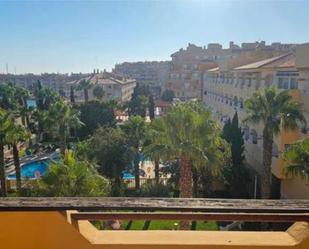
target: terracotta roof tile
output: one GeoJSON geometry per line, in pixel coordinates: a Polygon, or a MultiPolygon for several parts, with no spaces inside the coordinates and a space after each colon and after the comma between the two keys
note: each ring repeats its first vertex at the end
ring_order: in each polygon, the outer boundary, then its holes
{"type": "MultiPolygon", "coordinates": [[[[287,60],[290,60],[294,55],[290,53],[289,53],[287,54],[286,54],[270,58],[262,60],[252,63],[248,64],[238,67],[235,68],[235,70],[242,70],[253,69],[257,69],[263,67],[267,68],[276,67],[281,67],[279,66],[287,62],[287,60]]],[[[286,65],[290,65],[292,61],[291,62],[286,65]]],[[[294,60],[295,62],[295,59],[294,60]]]]}

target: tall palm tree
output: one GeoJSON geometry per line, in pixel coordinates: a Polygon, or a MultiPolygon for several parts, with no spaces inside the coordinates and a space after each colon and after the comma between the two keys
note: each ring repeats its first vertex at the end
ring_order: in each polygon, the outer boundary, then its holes
{"type": "Polygon", "coordinates": [[[0,171],[1,191],[1,196],[6,196],[6,182],[5,171],[4,152],[4,147],[7,143],[7,136],[8,132],[12,129],[13,125],[13,123],[11,115],[3,110],[4,109],[0,109],[0,171]]]}
{"type": "Polygon", "coordinates": [[[0,108],[4,109],[5,110],[10,110],[14,109],[16,101],[14,98],[15,90],[13,83],[6,83],[4,84],[0,84],[0,108]]]}
{"type": "Polygon", "coordinates": [[[84,98],[85,102],[88,102],[89,97],[88,95],[88,91],[92,86],[92,85],[91,81],[83,79],[78,83],[77,88],[77,90],[83,91],[84,93],[84,98]]]}
{"type": "Polygon", "coordinates": [[[305,139],[294,144],[287,150],[285,152],[285,158],[287,161],[287,165],[285,169],[287,175],[294,176],[298,176],[300,177],[307,182],[309,182],[309,138],[305,138],[305,139]]]}
{"type": "Polygon", "coordinates": [[[185,198],[192,198],[192,167],[206,166],[219,166],[219,154],[222,154],[220,148],[223,142],[220,138],[218,125],[211,119],[211,113],[198,103],[186,103],[184,104],[179,104],[173,107],[162,117],[153,121],[150,126],[150,131],[148,135],[151,142],[145,149],[145,154],[151,154],[155,157],[159,157],[164,160],[180,160],[180,178],[179,183],[180,197],[185,198]]]}
{"type": "Polygon", "coordinates": [[[27,105],[27,100],[30,96],[30,92],[26,89],[22,87],[15,87],[15,102],[17,99],[18,107],[17,106],[18,115],[21,117],[23,125],[26,127],[28,127],[30,121],[29,120],[29,115],[30,115],[32,111],[27,105]]]}
{"type": "Polygon", "coordinates": [[[244,122],[250,122],[255,124],[262,123],[264,124],[263,133],[263,165],[261,179],[261,197],[266,199],[271,197],[271,173],[272,151],[274,136],[283,130],[294,130],[299,128],[301,124],[305,125],[306,121],[304,117],[301,105],[293,100],[288,91],[283,91],[279,92],[274,86],[270,88],[266,88],[254,93],[252,97],[245,102],[245,107],[247,112],[247,116],[244,120],[244,122]]]}
{"type": "Polygon", "coordinates": [[[13,156],[15,168],[16,176],[16,185],[18,193],[21,194],[21,171],[19,154],[18,143],[23,142],[27,140],[31,137],[29,131],[22,126],[15,123],[14,123],[11,128],[7,133],[7,143],[11,145],[13,149],[13,156]]]}
{"type": "Polygon", "coordinates": [[[134,158],[134,163],[135,185],[135,189],[140,189],[139,167],[140,159],[140,154],[139,152],[142,146],[145,139],[146,125],[144,119],[140,116],[131,116],[128,121],[127,120],[123,126],[123,129],[127,135],[128,136],[128,140],[132,149],[133,150],[135,155],[134,158]]]}
{"type": "Polygon", "coordinates": [[[45,175],[31,185],[32,189],[31,194],[35,196],[45,196],[58,197],[65,196],[63,197],[82,196],[108,196],[110,193],[110,181],[103,177],[99,175],[94,165],[88,161],[78,160],[73,156],[72,152],[67,152],[59,162],[52,162],[49,167],[45,175]]]}
{"type": "Polygon", "coordinates": [[[67,140],[69,136],[71,129],[77,128],[83,124],[79,118],[79,112],[75,109],[71,107],[72,106],[63,102],[65,101],[59,101],[51,105],[50,110],[42,115],[43,122],[45,127],[47,127],[47,131],[52,133],[56,135],[60,144],[60,149],[62,154],[64,154],[67,147],[67,140]]]}

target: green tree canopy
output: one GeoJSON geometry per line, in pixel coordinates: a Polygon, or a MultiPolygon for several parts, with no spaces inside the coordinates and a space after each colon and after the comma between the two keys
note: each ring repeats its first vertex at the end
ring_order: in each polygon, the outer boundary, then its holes
{"type": "Polygon", "coordinates": [[[123,130],[127,136],[128,140],[128,144],[131,148],[134,154],[135,154],[134,159],[135,184],[135,188],[138,189],[140,188],[139,169],[140,158],[140,154],[139,153],[145,140],[146,128],[146,124],[144,120],[141,116],[131,116],[128,121],[126,121],[122,127],[123,130]]]}
{"type": "Polygon", "coordinates": [[[150,95],[149,98],[148,102],[149,106],[149,116],[152,121],[155,117],[155,105],[154,100],[152,95],[150,95]]]}
{"type": "Polygon", "coordinates": [[[99,172],[103,175],[109,178],[113,179],[113,196],[119,196],[120,192],[120,188],[122,180],[122,172],[125,168],[133,159],[133,155],[131,149],[128,145],[126,135],[120,128],[101,127],[96,130],[94,134],[91,138],[89,142],[89,156],[97,162],[99,166],[99,172]]]}
{"type": "Polygon", "coordinates": [[[162,94],[161,99],[165,101],[172,102],[175,97],[175,93],[171,90],[167,90],[169,89],[165,90],[162,94]]]}
{"type": "Polygon", "coordinates": [[[301,178],[307,182],[309,182],[309,138],[305,138],[305,139],[294,144],[289,147],[285,152],[285,158],[287,165],[285,169],[286,174],[289,176],[297,176],[301,178]]]}
{"type": "Polygon", "coordinates": [[[176,160],[180,160],[180,179],[179,183],[180,193],[180,197],[192,197],[192,166],[199,168],[206,165],[214,171],[219,171],[222,161],[224,141],[220,138],[218,125],[212,120],[210,112],[201,105],[197,103],[191,103],[178,104],[169,109],[167,113],[160,118],[156,119],[151,123],[148,137],[151,142],[144,150],[146,154],[151,154],[165,161],[176,160]]]}
{"type": "Polygon", "coordinates": [[[60,144],[62,154],[64,154],[65,150],[67,146],[67,140],[70,134],[70,130],[78,128],[84,125],[83,124],[80,119],[80,112],[76,109],[72,108],[70,104],[68,104],[63,101],[60,101],[53,103],[48,111],[40,111],[40,121],[43,125],[47,132],[51,133],[52,137],[56,137],[60,144]]]}
{"type": "Polygon", "coordinates": [[[141,86],[138,84],[134,89],[131,100],[129,101],[127,105],[128,109],[128,113],[131,117],[132,116],[138,115],[144,118],[146,117],[148,106],[148,100],[149,90],[147,87],[143,86],[141,86]]]}
{"type": "Polygon", "coordinates": [[[116,121],[114,113],[113,108],[109,103],[103,103],[96,101],[90,101],[82,104],[77,108],[80,112],[80,119],[84,126],[80,127],[77,131],[77,136],[80,138],[85,138],[93,134],[96,129],[101,126],[111,126],[111,127],[115,125],[116,121]]]}
{"type": "Polygon", "coordinates": [[[85,102],[88,102],[89,98],[88,94],[88,90],[92,88],[93,84],[88,80],[83,79],[81,80],[80,80],[76,88],[76,90],[79,90],[84,92],[84,98],[85,102]]]}
{"type": "Polygon", "coordinates": [[[252,97],[245,102],[245,107],[247,112],[247,116],[244,121],[256,124],[262,123],[264,125],[263,132],[263,166],[261,178],[261,197],[266,199],[271,197],[271,176],[272,178],[271,169],[273,141],[275,135],[284,130],[292,130],[300,128],[303,125],[305,125],[306,121],[303,115],[303,112],[301,104],[293,100],[288,91],[279,91],[274,87],[262,89],[254,93],[252,97]]]}
{"type": "Polygon", "coordinates": [[[54,162],[49,166],[48,170],[45,175],[41,177],[38,181],[30,185],[31,189],[31,195],[39,196],[56,197],[75,197],[107,196],[110,192],[110,184],[108,180],[103,177],[99,175],[95,168],[95,166],[86,161],[76,160],[71,152],[67,153],[64,159],[59,162],[54,162]]]}
{"type": "Polygon", "coordinates": [[[227,164],[223,169],[223,175],[224,179],[229,186],[233,197],[238,198],[246,196],[247,187],[249,182],[249,174],[248,170],[244,165],[244,144],[243,133],[239,125],[238,116],[237,112],[233,115],[232,123],[229,119],[226,123],[223,128],[223,138],[230,144],[231,148],[231,164],[227,164]]]}
{"type": "Polygon", "coordinates": [[[21,179],[21,171],[19,154],[18,143],[23,142],[31,138],[31,134],[30,133],[25,127],[14,122],[11,127],[7,132],[6,139],[6,143],[12,146],[13,150],[13,156],[15,168],[16,180],[16,185],[19,196],[22,192],[21,179]]]}
{"type": "Polygon", "coordinates": [[[11,114],[0,108],[0,172],[1,192],[1,196],[6,196],[6,184],[5,171],[4,152],[4,146],[8,144],[8,136],[9,132],[13,129],[14,123],[11,114]]]}
{"type": "Polygon", "coordinates": [[[103,99],[104,95],[105,94],[102,86],[98,84],[94,86],[93,91],[93,95],[94,95],[96,99],[101,100],[103,99]]]}

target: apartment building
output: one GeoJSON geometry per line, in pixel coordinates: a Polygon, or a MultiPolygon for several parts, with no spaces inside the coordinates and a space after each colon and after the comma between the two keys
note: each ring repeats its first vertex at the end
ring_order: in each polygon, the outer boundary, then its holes
{"type": "Polygon", "coordinates": [[[17,86],[21,86],[26,88],[28,89],[32,89],[33,85],[39,81],[43,84],[42,85],[53,89],[58,92],[62,90],[63,86],[63,84],[69,81],[72,81],[79,80],[82,78],[89,76],[90,74],[75,73],[67,74],[49,73],[45,73],[38,75],[28,73],[30,74],[0,74],[0,83],[3,82],[12,82],[16,84],[17,86]]]}
{"type": "MultiPolygon", "coordinates": [[[[83,79],[91,82],[92,86],[88,91],[89,100],[93,100],[97,98],[94,96],[93,91],[96,86],[100,86],[103,90],[103,95],[102,100],[104,101],[115,100],[119,102],[126,102],[130,100],[132,96],[134,89],[136,85],[136,79],[127,78],[117,75],[113,73],[104,72],[100,73],[93,74],[83,79]]],[[[70,97],[71,85],[76,89],[78,84],[80,80],[75,81],[67,82],[64,89],[64,94],[67,99],[71,98],[70,97]]],[[[84,102],[84,92],[76,90],[74,92],[76,102],[84,102]]]]}
{"type": "MultiPolygon", "coordinates": [[[[309,45],[302,45],[297,47],[295,51],[264,59],[260,59],[268,54],[255,54],[257,59],[253,62],[254,56],[248,57],[244,56],[233,59],[228,59],[219,64],[218,67],[208,70],[203,77],[204,90],[203,101],[212,111],[214,117],[223,125],[226,120],[232,118],[237,110],[241,122],[246,115],[244,108],[244,104],[245,100],[251,97],[255,91],[268,86],[275,85],[280,89],[289,89],[291,94],[295,100],[302,103],[305,113],[306,118],[309,122],[309,45]]],[[[298,131],[284,131],[275,138],[273,149],[272,167],[273,179],[280,191],[282,198],[309,198],[309,185],[300,179],[287,177],[284,171],[283,151],[290,145],[307,136],[307,130],[300,130],[298,131]]],[[[244,132],[246,161],[254,170],[259,176],[262,166],[262,145],[263,141],[262,134],[262,124],[258,125],[246,124],[242,123],[242,127],[244,132]]]]}
{"type": "Polygon", "coordinates": [[[186,50],[182,49],[171,55],[172,59],[170,70],[169,79],[165,83],[162,90],[171,90],[175,93],[175,97],[183,100],[200,98],[201,94],[202,78],[203,70],[207,70],[217,65],[214,61],[207,59],[208,58],[205,52],[205,48],[196,46],[193,44],[189,44],[186,50]]]}
{"type": "Polygon", "coordinates": [[[167,80],[169,72],[170,66],[170,61],[147,61],[143,62],[125,62],[120,64],[116,64],[113,72],[117,74],[136,79],[137,83],[141,85],[148,86],[151,93],[155,96],[160,96],[162,84],[167,80]]]}
{"type": "Polygon", "coordinates": [[[248,57],[256,59],[256,54],[261,54],[269,57],[282,54],[295,49],[296,45],[294,44],[288,44],[274,43],[270,45],[266,45],[265,41],[250,43],[244,43],[240,46],[231,41],[228,48],[223,48],[221,44],[217,43],[211,43],[206,47],[200,47],[193,44],[189,43],[186,49],[181,49],[171,55],[172,58],[169,77],[164,85],[163,90],[168,89],[174,91],[176,97],[184,100],[191,99],[202,99],[203,93],[203,82],[202,78],[205,71],[216,66],[218,64],[224,63],[228,60],[234,60],[239,57],[243,58],[248,57]]]}

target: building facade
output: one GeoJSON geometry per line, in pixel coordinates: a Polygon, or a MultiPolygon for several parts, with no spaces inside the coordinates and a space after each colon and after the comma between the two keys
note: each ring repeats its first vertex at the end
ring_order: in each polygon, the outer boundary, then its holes
{"type": "Polygon", "coordinates": [[[11,82],[16,84],[16,85],[24,87],[31,90],[34,84],[40,81],[42,85],[53,89],[58,92],[62,90],[63,86],[66,82],[79,80],[90,75],[90,74],[75,73],[67,74],[45,73],[39,75],[33,74],[18,74],[20,75],[12,74],[0,74],[0,83],[5,82],[11,82]]]}
{"type": "MultiPolygon", "coordinates": [[[[119,102],[126,102],[130,100],[132,96],[134,89],[136,85],[136,79],[127,78],[117,75],[113,73],[104,72],[102,73],[97,73],[82,79],[90,82],[92,85],[90,89],[88,90],[88,94],[89,100],[94,100],[97,98],[93,92],[96,86],[101,87],[103,91],[103,95],[101,99],[102,101],[106,101],[115,100],[119,102]]],[[[65,96],[69,101],[71,92],[71,87],[74,87],[74,89],[77,89],[77,86],[80,80],[75,81],[67,82],[63,90],[65,96]]],[[[75,101],[78,102],[84,102],[84,91],[80,90],[76,90],[74,91],[75,101]]]]}
{"type": "Polygon", "coordinates": [[[219,64],[235,61],[240,57],[239,61],[243,61],[246,58],[253,60],[260,57],[256,56],[261,53],[260,58],[269,57],[282,54],[295,49],[296,45],[294,44],[288,44],[274,43],[268,46],[263,40],[262,42],[244,43],[240,46],[236,45],[231,41],[228,48],[223,48],[221,44],[217,43],[211,43],[206,47],[200,47],[189,43],[186,49],[181,49],[171,55],[172,59],[169,76],[168,80],[164,84],[163,90],[169,89],[174,91],[176,97],[184,100],[193,99],[202,99],[203,93],[203,79],[202,79],[204,72],[211,68],[215,67],[219,64]]]}
{"type": "MultiPolygon", "coordinates": [[[[244,108],[244,102],[253,95],[253,93],[264,87],[275,85],[280,89],[289,89],[291,94],[296,101],[302,103],[306,119],[309,121],[309,45],[302,45],[297,47],[296,51],[290,52],[277,56],[248,63],[249,58],[242,60],[229,60],[206,72],[203,77],[204,90],[203,101],[211,110],[215,118],[223,125],[227,120],[232,118],[235,112],[237,111],[244,132],[246,161],[254,170],[259,175],[262,169],[263,141],[262,133],[263,125],[244,124],[242,121],[246,115],[244,108]]],[[[284,131],[275,137],[273,149],[272,166],[273,179],[279,189],[282,198],[309,198],[309,185],[297,177],[287,177],[284,171],[283,151],[290,145],[307,136],[307,130],[298,130],[296,131],[284,131]]]]}
{"type": "Polygon", "coordinates": [[[184,100],[200,98],[201,94],[202,78],[203,70],[207,70],[217,65],[214,61],[207,59],[206,50],[205,48],[196,46],[193,44],[189,44],[186,50],[182,49],[171,55],[172,59],[169,76],[163,87],[163,91],[168,90],[172,90],[177,98],[184,100]]]}
{"type": "Polygon", "coordinates": [[[146,62],[125,62],[120,64],[116,64],[113,72],[119,75],[123,75],[135,79],[139,85],[148,86],[150,91],[154,96],[160,96],[161,92],[161,87],[168,77],[170,65],[170,61],[148,61],[150,62],[144,61],[146,62]]]}

